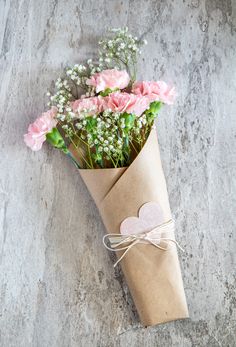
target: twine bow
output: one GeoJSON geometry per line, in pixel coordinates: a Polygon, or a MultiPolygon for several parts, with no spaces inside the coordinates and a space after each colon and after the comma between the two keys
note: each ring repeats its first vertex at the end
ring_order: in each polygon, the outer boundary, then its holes
{"type": "Polygon", "coordinates": [[[177,241],[176,242],[174,234],[175,224],[172,219],[156,227],[150,231],[138,234],[126,235],[112,233],[104,235],[103,239],[103,243],[105,248],[113,252],[120,251],[124,250],[125,251],[117,261],[114,265],[115,268],[120,261],[121,261],[130,250],[134,246],[138,244],[145,244],[152,245],[161,250],[167,251],[170,243],[174,243],[178,248],[184,251],[177,241]],[[106,243],[108,239],[110,246],[106,243]]]}

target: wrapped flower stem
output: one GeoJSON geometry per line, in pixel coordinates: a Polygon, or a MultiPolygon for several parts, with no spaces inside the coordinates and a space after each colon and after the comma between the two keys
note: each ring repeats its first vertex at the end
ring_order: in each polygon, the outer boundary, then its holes
{"type": "Polygon", "coordinates": [[[128,28],[112,30],[113,36],[100,41],[99,59],[96,63],[89,59],[86,64],[76,64],[66,70],[66,77],[60,77],[56,80],[54,93],[48,93],[50,109],[30,124],[24,138],[25,144],[34,151],[40,150],[45,140],[71,158],[76,165],[99,210],[107,232],[103,239],[104,246],[117,254],[117,261],[114,266],[120,263],[142,323],[146,326],[189,317],[176,248],[182,249],[175,238],[174,223],[171,215],[167,190],[161,163],[157,138],[154,129],[154,123],[162,105],[172,104],[176,95],[174,87],[168,86],[164,81],[136,81],[136,63],[140,48],[145,42],[128,33],[128,28]],[[80,89],[85,93],[78,97],[80,89]]]}
{"type": "MultiPolygon", "coordinates": [[[[142,150],[136,158],[128,168],[88,170],[80,170],[80,174],[89,190],[99,210],[107,232],[116,234],[120,232],[120,226],[123,220],[129,216],[137,216],[138,211],[142,205],[148,202],[157,202],[160,206],[163,212],[164,220],[167,221],[171,219],[171,215],[167,190],[160,157],[158,144],[155,131],[152,131],[147,141],[142,150]]],[[[188,312],[176,246],[174,243],[168,246],[168,250],[164,251],[157,248],[149,244],[138,244],[131,248],[120,263],[143,325],[148,326],[188,317],[188,312]]],[[[123,252],[121,251],[117,253],[118,258],[122,256],[123,252]]]]}

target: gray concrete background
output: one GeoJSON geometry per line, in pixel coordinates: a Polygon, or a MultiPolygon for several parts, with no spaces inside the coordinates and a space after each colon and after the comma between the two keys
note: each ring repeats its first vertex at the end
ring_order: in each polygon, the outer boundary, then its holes
{"type": "Polygon", "coordinates": [[[0,0],[0,132],[1,136],[0,175],[0,347],[37,346],[41,347],[94,346],[100,347],[139,346],[177,347],[236,346],[236,237],[235,233],[236,159],[236,116],[235,96],[236,90],[236,0],[222,0],[104,1],[40,0],[0,0]],[[121,272],[113,270],[111,257],[103,247],[101,240],[104,228],[94,204],[76,170],[66,157],[46,146],[36,154],[25,147],[22,138],[29,123],[45,109],[46,101],[45,92],[53,79],[57,77],[63,67],[93,56],[98,38],[104,33],[106,27],[117,27],[128,25],[132,32],[148,40],[139,67],[140,79],[162,79],[175,84],[179,94],[176,106],[163,108],[158,124],[159,139],[172,210],[177,223],[177,237],[186,252],[180,256],[191,319],[146,329],[140,326],[121,272]]]}

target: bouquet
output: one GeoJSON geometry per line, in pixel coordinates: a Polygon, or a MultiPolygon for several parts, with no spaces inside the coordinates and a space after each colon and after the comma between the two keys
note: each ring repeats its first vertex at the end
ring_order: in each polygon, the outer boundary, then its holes
{"type": "Polygon", "coordinates": [[[188,312],[177,253],[179,245],[175,239],[174,224],[171,214],[165,180],[162,168],[154,122],[162,106],[173,103],[175,96],[175,89],[162,81],[136,81],[136,66],[141,47],[146,42],[134,37],[125,29],[112,29],[108,36],[99,42],[98,60],[89,59],[86,64],[77,64],[66,69],[64,76],[57,79],[53,93],[49,92],[49,110],[42,114],[34,123],[29,125],[28,133],[24,135],[24,142],[34,151],[39,151],[45,141],[69,156],[78,169],[99,210],[107,232],[103,238],[103,244],[108,250],[117,253],[117,261],[114,266],[120,263],[142,323],[146,326],[188,317],[188,312]]]}

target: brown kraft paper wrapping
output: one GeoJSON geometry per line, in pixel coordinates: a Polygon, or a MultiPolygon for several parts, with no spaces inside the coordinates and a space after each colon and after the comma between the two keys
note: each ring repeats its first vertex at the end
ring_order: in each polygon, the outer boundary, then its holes
{"type": "MultiPolygon", "coordinates": [[[[99,210],[108,233],[119,233],[120,224],[126,218],[132,216],[137,216],[139,208],[145,203],[150,202],[158,202],[162,209],[166,222],[171,218],[171,213],[165,179],[162,168],[157,137],[154,129],[150,134],[144,147],[129,167],[125,168],[99,169],[83,169],[79,171],[99,210]]],[[[171,243],[167,251],[161,250],[152,245],[142,244],[138,244],[131,248],[120,262],[123,271],[141,321],[144,326],[148,326],[188,317],[188,310],[183,285],[176,245],[171,243]]],[[[117,255],[119,258],[122,254],[121,250],[117,255]]]]}

